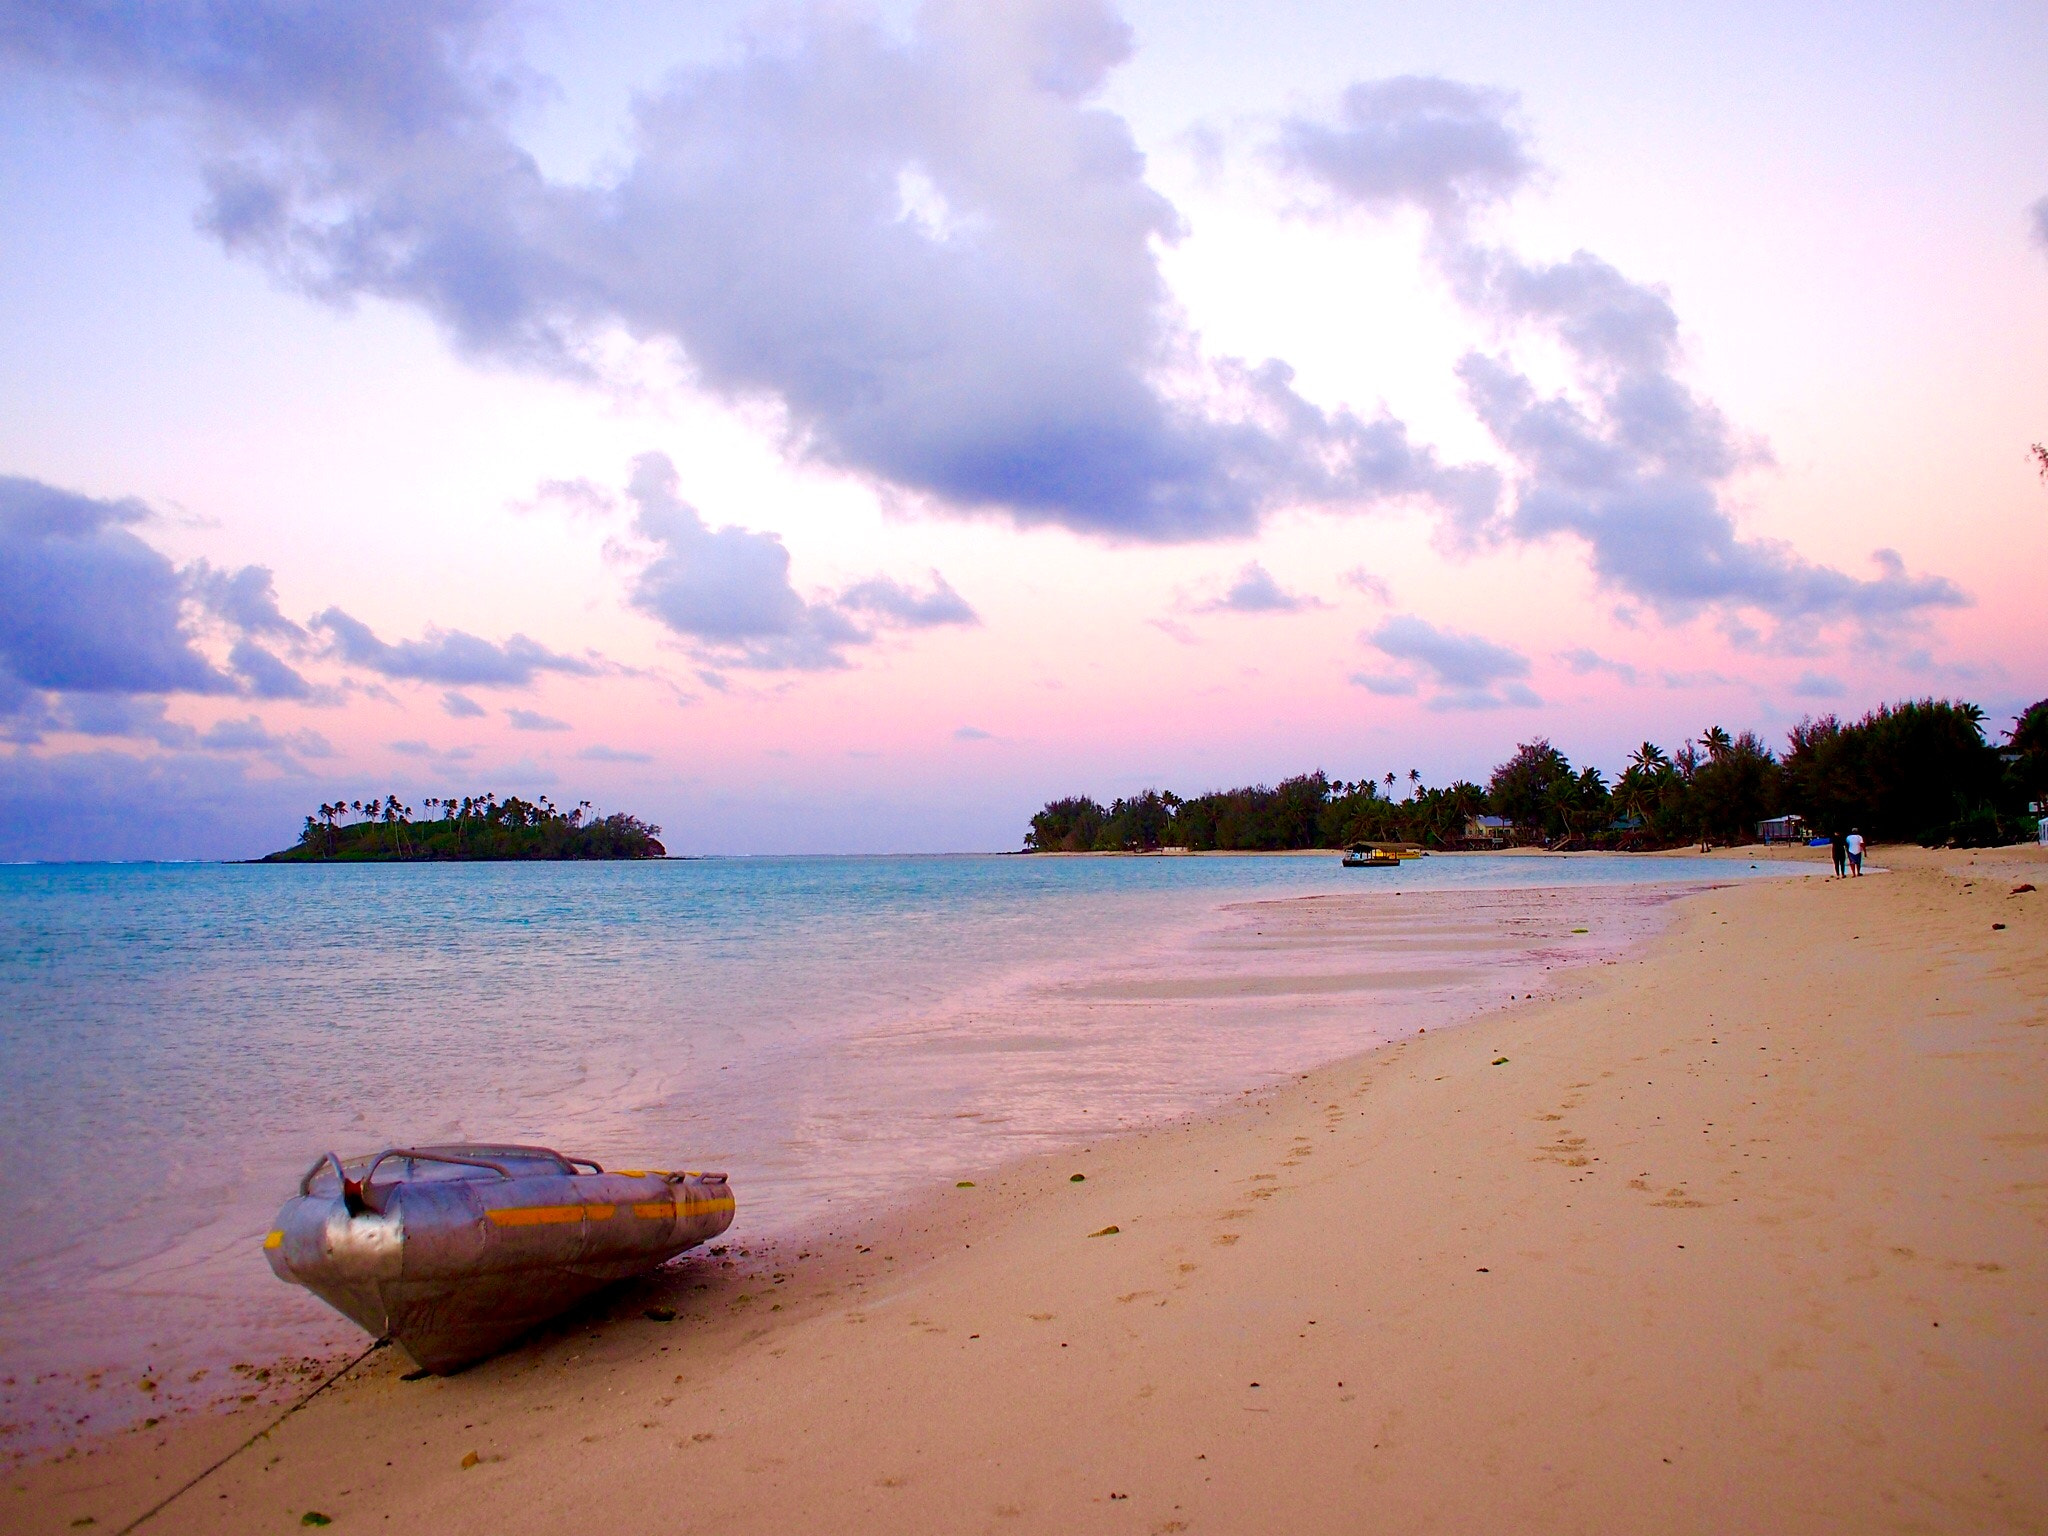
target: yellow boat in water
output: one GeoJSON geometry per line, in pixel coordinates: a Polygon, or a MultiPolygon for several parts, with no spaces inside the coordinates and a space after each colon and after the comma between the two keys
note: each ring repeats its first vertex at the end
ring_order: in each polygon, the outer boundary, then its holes
{"type": "Polygon", "coordinates": [[[1343,856],[1342,865],[1346,868],[1376,868],[1397,867],[1401,861],[1397,856],[1366,845],[1355,845],[1343,856]]]}

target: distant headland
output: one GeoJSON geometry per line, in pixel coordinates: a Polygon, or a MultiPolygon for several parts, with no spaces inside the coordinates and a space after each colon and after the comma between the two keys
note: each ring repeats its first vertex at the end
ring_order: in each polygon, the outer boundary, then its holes
{"type": "Polygon", "coordinates": [[[257,862],[351,862],[647,859],[667,857],[658,827],[625,812],[596,816],[587,800],[564,812],[543,795],[534,801],[489,793],[457,799],[428,798],[423,805],[439,815],[422,820],[394,794],[320,805],[306,820],[297,845],[267,855],[257,862]]]}

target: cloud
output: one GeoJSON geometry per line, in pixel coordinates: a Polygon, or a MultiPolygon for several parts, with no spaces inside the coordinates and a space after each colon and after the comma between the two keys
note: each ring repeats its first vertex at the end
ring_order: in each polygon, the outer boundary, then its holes
{"type": "Polygon", "coordinates": [[[587,478],[578,477],[571,479],[542,479],[529,499],[512,503],[513,510],[530,513],[548,505],[560,507],[575,517],[598,520],[607,517],[616,510],[617,502],[612,493],[587,478]]]}
{"type": "Polygon", "coordinates": [[[1846,694],[1846,687],[1840,679],[1831,675],[1809,670],[1801,673],[1793,687],[1794,696],[1826,699],[1839,698],[1846,694]]]}
{"type": "MultiPolygon", "coordinates": [[[[734,526],[712,528],[679,493],[675,466],[663,453],[648,453],[636,459],[627,494],[637,510],[633,531],[656,551],[629,583],[629,601],[693,643],[702,658],[713,665],[762,670],[829,670],[848,666],[844,650],[874,642],[878,628],[916,629],[981,622],[971,606],[934,569],[928,590],[919,591],[885,576],[856,583],[840,593],[805,599],[790,583],[790,554],[778,535],[734,526]]],[[[723,689],[723,679],[705,681],[723,689]]]]}
{"type": "Polygon", "coordinates": [[[839,594],[838,605],[844,609],[862,613],[882,622],[909,628],[922,628],[951,625],[976,626],[981,622],[973,608],[935,570],[931,572],[932,589],[921,594],[887,577],[878,577],[851,586],[839,594]]]}
{"type": "Polygon", "coordinates": [[[1312,595],[1292,592],[1282,587],[1262,565],[1255,561],[1245,565],[1222,593],[1195,606],[1194,612],[1277,613],[1295,613],[1329,606],[1323,600],[1312,595]]]}
{"type": "Polygon", "coordinates": [[[676,471],[667,456],[652,452],[636,460],[628,494],[638,508],[634,530],[660,551],[632,580],[628,600],[726,665],[769,670],[824,670],[847,666],[840,649],[867,640],[869,635],[830,602],[807,601],[796,593],[789,580],[790,555],[778,535],[729,526],[713,530],[678,493],[676,471]]]}
{"type": "Polygon", "coordinates": [[[1403,675],[1360,672],[1351,674],[1350,681],[1377,695],[1398,697],[1415,695],[1419,690],[1415,679],[1403,675]]]}
{"type": "Polygon", "coordinates": [[[303,700],[313,697],[314,689],[302,675],[264,647],[245,637],[236,641],[229,655],[229,664],[244,680],[250,693],[261,700],[303,700]]]}
{"type": "Polygon", "coordinates": [[[234,683],[195,647],[185,621],[186,582],[168,559],[129,530],[149,515],[139,501],[101,501],[22,477],[0,476],[0,671],[28,688],[85,693],[230,693],[234,683]]]}
{"type": "Polygon", "coordinates": [[[346,662],[389,678],[459,686],[528,686],[540,672],[556,672],[589,677],[600,670],[593,662],[552,652],[520,633],[499,645],[459,630],[428,629],[422,639],[386,643],[367,626],[338,608],[331,607],[312,619],[313,627],[329,634],[334,651],[346,662]]]}
{"type": "Polygon", "coordinates": [[[1440,711],[1479,711],[1506,708],[1541,708],[1544,700],[1525,684],[1518,682],[1507,682],[1494,689],[1449,689],[1435,695],[1427,702],[1430,709],[1440,711]]]}
{"type": "Polygon", "coordinates": [[[225,752],[256,752],[271,755],[318,759],[332,758],[338,755],[332,744],[317,731],[305,729],[280,735],[271,731],[257,716],[218,721],[198,738],[198,745],[207,750],[225,752]]]}
{"type": "Polygon", "coordinates": [[[1397,615],[1386,620],[1364,638],[1386,655],[1424,667],[1439,685],[1481,689],[1503,679],[1526,677],[1530,669],[1526,657],[1511,648],[1476,636],[1439,628],[1413,615],[1397,615]]]}
{"type": "Polygon", "coordinates": [[[483,707],[459,692],[450,690],[442,695],[441,706],[445,714],[458,719],[483,717],[488,713],[483,707]]]}
{"type": "MultiPolygon", "coordinates": [[[[1386,655],[1407,664],[1437,688],[1428,702],[1433,709],[1489,709],[1507,706],[1534,707],[1542,702],[1521,680],[1527,676],[1531,665],[1520,652],[1482,637],[1439,628],[1414,615],[1392,616],[1362,638],[1386,655]]],[[[1362,673],[1353,679],[1376,692],[1394,692],[1386,679],[1371,680],[1362,673]]]]}
{"type": "Polygon", "coordinates": [[[954,739],[965,742],[987,741],[994,739],[992,733],[980,728],[969,725],[962,725],[953,732],[954,739]]]}
{"type": "Polygon", "coordinates": [[[594,744],[581,749],[576,755],[580,760],[603,763],[620,764],[643,764],[655,761],[654,755],[648,753],[594,744]]]}
{"type": "Polygon", "coordinates": [[[1480,205],[1508,197],[1529,179],[1533,166],[1520,130],[1507,120],[1513,98],[1448,81],[1403,77],[1351,86],[1332,124],[1297,118],[1283,125],[1277,148],[1283,163],[1318,185],[1335,203],[1381,213],[1403,204],[1424,210],[1432,222],[1431,253],[1462,303],[1506,332],[1540,334],[1561,346],[1574,374],[1571,392],[1545,393],[1503,356],[1468,353],[1458,371],[1471,407],[1512,461],[1516,476],[1505,507],[1450,518],[1453,541],[1577,539],[1601,582],[1670,619],[1688,618],[1706,606],[1761,611],[1789,629],[1846,619],[1873,631],[1894,628],[1927,609],[1961,605],[1966,596],[1944,577],[1909,577],[1895,555],[1878,551],[1879,575],[1865,580],[1807,560],[1779,541],[1741,536],[1726,502],[1729,480],[1767,456],[1739,438],[1720,411],[1680,381],[1679,319],[1667,295],[1582,250],[1560,263],[1535,263],[1471,237],[1467,216],[1480,205]]]}
{"type": "Polygon", "coordinates": [[[1345,571],[1340,578],[1343,582],[1378,602],[1385,604],[1393,602],[1391,588],[1385,580],[1361,566],[1345,571]]]}
{"type": "Polygon", "coordinates": [[[1511,94],[1432,77],[1402,76],[1353,84],[1341,95],[1335,124],[1297,116],[1282,124],[1277,151],[1283,164],[1316,180],[1347,202],[1384,211],[1405,205],[1419,206],[1441,219],[1458,219],[1480,205],[1510,196],[1530,179],[1536,168],[1524,135],[1506,120],[1516,101],[1511,94]]]}
{"type": "Polygon", "coordinates": [[[278,776],[267,764],[259,775],[245,759],[204,752],[135,753],[124,749],[52,754],[18,753],[0,756],[0,860],[245,858],[290,845],[313,799],[303,778],[278,776]]]}
{"type": "MultiPolygon", "coordinates": [[[[152,107],[186,128],[211,191],[201,222],[222,244],[330,301],[372,295],[420,306],[465,350],[571,374],[593,373],[594,341],[615,331],[678,344],[700,386],[729,399],[779,402],[793,453],[925,496],[938,508],[1132,541],[1241,536],[1276,508],[1426,497],[1476,516],[1497,490],[1484,468],[1444,466],[1394,419],[1319,408],[1296,392],[1285,364],[1206,357],[1178,317],[1159,267],[1159,250],[1182,234],[1178,211],[1152,187],[1128,123],[1095,101],[1132,42],[1104,0],[1020,0],[998,8],[933,0],[903,34],[826,6],[756,33],[728,60],[680,69],[636,102],[629,155],[603,182],[550,183],[507,126],[545,88],[505,53],[508,6],[482,0],[355,6],[50,7],[14,24],[0,45],[30,68],[86,80],[117,107],[152,107]]],[[[1434,126],[1401,142],[1418,165],[1433,154],[1475,188],[1486,179],[1480,118],[1436,101],[1434,126]]]]}
{"type": "Polygon", "coordinates": [[[1640,673],[1632,665],[1603,656],[1588,648],[1580,647],[1557,653],[1557,659],[1574,673],[1582,676],[1597,672],[1604,672],[1632,686],[1640,682],[1640,673]]]}
{"type": "Polygon", "coordinates": [[[2030,232],[2034,240],[2044,251],[2048,253],[2048,195],[2031,204],[2028,211],[2030,232]]]}
{"type": "Polygon", "coordinates": [[[168,749],[190,748],[198,743],[198,732],[190,725],[168,719],[166,702],[160,697],[134,697],[117,694],[70,694],[63,702],[61,726],[77,734],[92,737],[146,740],[168,749]]]}
{"type": "Polygon", "coordinates": [[[569,723],[546,715],[518,708],[511,708],[506,711],[507,717],[513,729],[532,732],[564,732],[572,729],[569,723]]]}
{"type": "Polygon", "coordinates": [[[231,571],[217,569],[201,559],[185,573],[192,591],[208,610],[247,634],[271,635],[291,639],[304,639],[304,629],[282,615],[275,592],[272,571],[254,564],[231,571]]]}

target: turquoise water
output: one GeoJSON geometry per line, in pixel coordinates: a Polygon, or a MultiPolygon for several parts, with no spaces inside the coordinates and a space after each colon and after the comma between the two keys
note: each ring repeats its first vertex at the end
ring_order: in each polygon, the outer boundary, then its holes
{"type": "MultiPolygon", "coordinates": [[[[173,1375],[345,1340],[350,1333],[267,1273],[252,1240],[318,1153],[445,1139],[537,1140],[625,1165],[726,1167],[741,1196],[742,1232],[790,1231],[829,1221],[851,1193],[911,1189],[1030,1149],[1212,1103],[1250,1084],[1396,1035],[1471,980],[1338,985],[1346,1004],[1289,1013],[1199,1003],[1201,987],[1146,991],[1146,975],[1200,976],[1227,948],[1193,942],[1244,899],[1371,889],[1448,893],[1490,911],[1518,890],[1573,889],[1604,912],[1640,905],[1643,891],[1748,876],[1746,866],[1688,859],[1437,857],[1391,871],[1345,872],[1330,857],[1068,859],[968,857],[733,859],[590,865],[250,866],[17,866],[0,868],[0,1265],[10,1304],[0,1317],[0,1372],[15,1433],[42,1435],[54,1416],[103,1428],[123,1411],[72,1392],[86,1372],[173,1375]]],[[[1532,949],[1488,963],[1493,996],[1532,949]]]]}

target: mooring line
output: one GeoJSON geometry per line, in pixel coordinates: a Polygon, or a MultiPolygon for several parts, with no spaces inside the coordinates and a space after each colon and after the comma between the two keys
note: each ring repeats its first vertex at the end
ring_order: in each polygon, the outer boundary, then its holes
{"type": "Polygon", "coordinates": [[[378,1339],[314,1388],[288,1407],[272,1422],[229,1451],[119,1530],[114,1536],[127,1536],[242,1453],[271,1434],[287,1420],[340,1380],[372,1354],[387,1344],[388,1339],[378,1339]]]}

